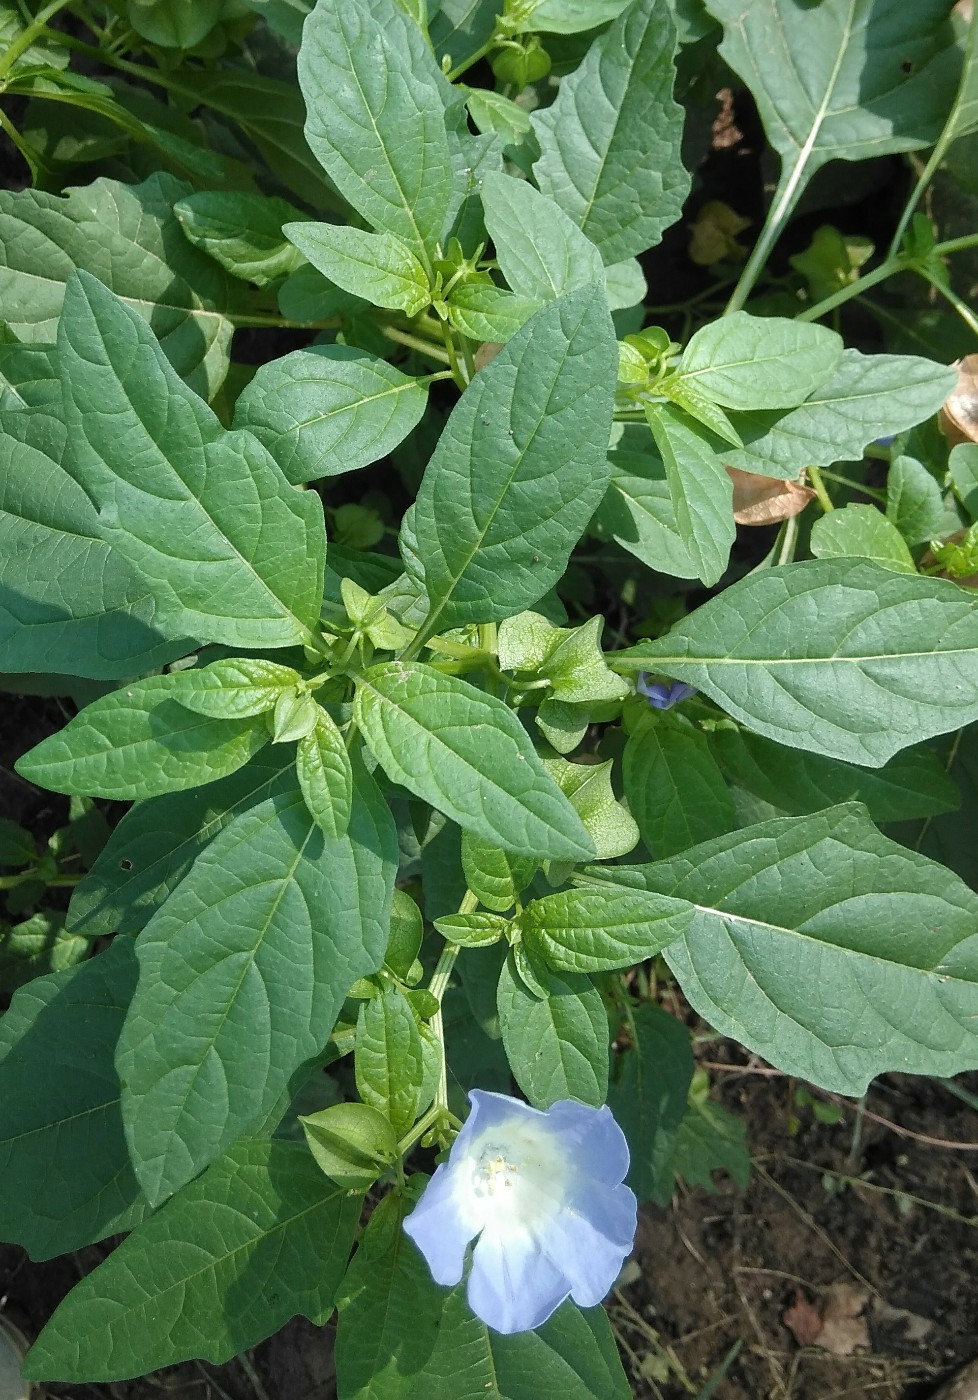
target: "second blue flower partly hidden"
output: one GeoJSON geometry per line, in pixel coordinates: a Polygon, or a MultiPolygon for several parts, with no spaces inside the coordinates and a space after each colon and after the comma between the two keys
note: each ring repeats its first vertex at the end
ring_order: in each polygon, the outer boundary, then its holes
{"type": "Polygon", "coordinates": [[[636,1197],[623,1182],[630,1162],[625,1137],[606,1106],[596,1109],[566,1099],[543,1112],[507,1095],[475,1090],[468,1095],[473,1109],[453,1145],[448,1161],[438,1166],[418,1205],[403,1226],[424,1256],[437,1283],[452,1287],[461,1281],[468,1244],[475,1239],[466,1297],[473,1312],[496,1331],[507,1334],[538,1328],[568,1296],[583,1308],[598,1305],[610,1290],[633,1243],[637,1219],[636,1197]]]}

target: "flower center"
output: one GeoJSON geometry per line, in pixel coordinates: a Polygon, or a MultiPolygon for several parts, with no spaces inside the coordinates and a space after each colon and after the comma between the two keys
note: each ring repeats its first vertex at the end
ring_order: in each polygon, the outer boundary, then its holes
{"type": "Polygon", "coordinates": [[[470,1219],[475,1230],[491,1230],[494,1234],[533,1233],[562,1208],[566,1195],[568,1166],[550,1138],[521,1125],[517,1129],[504,1135],[488,1134],[473,1145],[469,1157],[467,1177],[470,1219]]]}

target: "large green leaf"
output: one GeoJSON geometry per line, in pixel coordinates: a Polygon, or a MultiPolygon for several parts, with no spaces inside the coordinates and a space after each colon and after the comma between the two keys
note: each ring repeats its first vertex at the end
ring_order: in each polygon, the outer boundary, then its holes
{"type": "Polygon", "coordinates": [[[944,739],[937,745],[948,783],[956,789],[960,797],[960,810],[951,813],[927,814],[923,820],[889,827],[887,833],[905,845],[950,868],[973,888],[978,889],[978,848],[974,839],[978,814],[978,726],[971,725],[944,739]]]}
{"type": "Polygon", "coordinates": [[[425,382],[411,377],[366,351],[340,345],[308,347],[262,365],[241,395],[235,407],[234,427],[247,429],[267,447],[289,480],[296,484],[357,469],[386,457],[419,422],[428,401],[425,382]]]}
{"type": "Polygon", "coordinates": [[[663,893],[693,902],[696,912],[688,931],[664,952],[690,1003],[720,1034],[729,1035],[780,1068],[829,1089],[859,1096],[873,1077],[889,1070],[946,1076],[978,1066],[978,897],[946,869],[893,843],[877,831],[860,805],[846,804],[807,817],[775,819],[708,842],[670,861],[600,871],[601,882],[663,893]]]}
{"type": "Polygon", "coordinates": [[[145,1212],[123,1134],[119,1084],[113,1062],[114,1049],[136,981],[136,964],[131,941],[119,938],[102,954],[77,967],[40,977],[16,993],[0,1024],[0,1168],[4,1184],[0,1199],[0,1232],[4,1240],[22,1245],[34,1259],[46,1259],[132,1227],[145,1212]]]}
{"type": "Polygon", "coordinates": [[[813,524],[810,535],[810,550],[816,558],[854,557],[871,559],[882,567],[898,572],[916,574],[916,568],[907,543],[894,524],[874,505],[852,503],[843,508],[831,511],[813,524]]]}
{"type": "Polygon", "coordinates": [[[300,1313],[320,1325],[327,1320],[345,1270],[360,1211],[360,1200],[327,1181],[304,1146],[280,1141],[242,1141],[163,1209],[148,1219],[69,1294],[34,1345],[24,1366],[30,1378],[106,1381],[127,1378],[193,1357],[220,1363],[251,1347],[300,1313]]]}
{"type": "Polygon", "coordinates": [[[440,630],[462,622],[500,620],[533,605],[561,577],[571,551],[603,494],[608,475],[606,456],[616,372],[614,333],[603,290],[597,286],[569,293],[539,311],[474,379],[452,413],[424,475],[415,508],[415,526],[431,608],[428,630],[440,630]]]}
{"type": "Polygon", "coordinates": [[[783,479],[797,479],[800,463],[826,467],[835,461],[858,461],[867,445],[878,437],[902,432],[936,413],[955,384],[954,371],[928,360],[913,356],[865,355],[854,349],[845,349],[834,373],[799,407],[783,414],[773,410],[731,414],[731,420],[744,443],[744,449],[723,448],[723,460],[731,466],[783,479]]]}
{"type": "Polygon", "coordinates": [[[656,0],[637,0],[591,46],[579,68],[562,80],[555,102],[532,117],[541,152],[533,171],[540,189],[571,216],[610,265],[640,253],[659,241],[664,230],[679,217],[690,183],[680,160],[683,113],[672,97],[676,32],[671,7],[656,0]]]}
{"type": "Polygon", "coordinates": [[[17,761],[17,772],[53,791],[134,801],[192,787],[221,778],[241,767],[271,736],[262,719],[225,720],[209,718],[192,712],[173,699],[180,674],[153,677],[124,686],[86,707],[63,729],[45,739],[17,761]]]}
{"type": "Polygon", "coordinates": [[[359,296],[377,306],[398,310],[413,318],[429,304],[432,294],[426,270],[408,243],[391,233],[369,233],[359,228],[304,221],[285,225],[285,231],[292,242],[328,280],[351,294],[359,296]]]}
{"type": "Polygon", "coordinates": [[[656,858],[666,858],[702,841],[731,830],[736,823],[732,797],[708,745],[707,737],[682,718],[650,710],[629,736],[624,750],[622,772],[625,795],[648,850],[656,858]]]}
{"type": "Polygon", "coordinates": [[[595,517],[595,522],[619,544],[653,570],[679,578],[698,578],[699,570],[678,532],[676,513],[662,464],[656,459],[634,453],[616,452],[609,455],[613,470],[608,488],[595,517]],[[654,463],[658,465],[660,476],[650,474],[654,463]]]}
{"type": "Polygon", "coordinates": [[[291,787],[293,755],[287,746],[264,748],[233,774],[211,782],[198,783],[190,790],[152,798],[136,804],[115,827],[103,851],[71,895],[66,928],[89,935],[138,932],[188,872],[198,854],[236,815],[263,801],[275,787],[291,787]]]}
{"type": "Polygon", "coordinates": [[[71,447],[71,469],[99,508],[102,535],[154,589],[160,616],[176,634],[229,645],[272,647],[310,641],[321,608],[325,543],[322,505],[316,494],[295,492],[261,444],[248,433],[226,433],[211,410],[178,379],[145,321],[88,274],[74,274],[68,285],[59,332],[59,353],[71,447]]]}
{"type": "Polygon", "coordinates": [[[455,186],[445,108],[452,95],[418,28],[394,0],[370,0],[352,7],[343,0],[321,0],[304,26],[298,76],[308,108],[306,136],[311,148],[340,192],[375,228],[402,238],[418,251],[432,251],[453,206],[455,186]]]}
{"type": "Polygon", "coordinates": [[[616,670],[657,670],[705,691],[734,717],[780,743],[877,768],[900,749],[978,718],[978,614],[970,596],[951,582],[901,575],[869,562],[836,559],[811,561],[751,574],[691,614],[663,638],[614,654],[616,670]]]}
{"type": "Polygon", "coordinates": [[[539,1400],[543,1396],[559,1396],[564,1400],[629,1400],[631,1392],[616,1349],[607,1314],[599,1307],[583,1311],[566,1301],[549,1320],[536,1330],[508,1335],[497,1334],[472,1315],[465,1300],[463,1284],[448,1293],[435,1346],[416,1379],[416,1394],[432,1400],[539,1400]]]}
{"type": "Polygon", "coordinates": [[[0,193],[0,296],[4,318],[20,339],[53,343],[66,283],[74,267],[94,274],[148,320],[173,368],[198,391],[212,398],[227,371],[232,324],[227,315],[237,294],[225,271],[185,239],[173,211],[174,202],[191,193],[191,186],[160,172],[136,187],[103,178],[60,197],[37,190],[0,193]]]}
{"type": "Polygon", "coordinates": [[[542,997],[528,990],[514,970],[512,956],[504,963],[498,986],[497,1002],[502,1040],[515,1079],[531,1104],[544,1110],[557,1101],[571,1098],[597,1107],[605,1102],[608,1082],[609,1037],[608,1017],[600,994],[587,976],[547,976],[541,987],[548,994],[542,997]]]}
{"type": "Polygon", "coordinates": [[[673,1188],[673,1157],[680,1126],[684,1117],[694,1065],[689,1032],[682,1022],[652,1002],[636,1006],[624,1025],[629,1044],[616,1058],[608,1102],[628,1141],[631,1159],[627,1180],[641,1202],[650,1198],[663,1207],[668,1204],[673,1188]]]}
{"type": "Polygon", "coordinates": [[[283,224],[301,218],[301,211],[283,199],[238,191],[211,191],[187,196],[175,204],[174,211],[186,238],[196,247],[203,249],[233,276],[263,286],[290,273],[303,264],[304,258],[282,233],[283,224]]]}
{"type": "Polygon", "coordinates": [[[8,672],[60,672],[102,680],[119,679],[156,668],[190,646],[164,640],[155,627],[156,605],[150,589],[101,537],[97,513],[84,491],[61,465],[68,437],[63,425],[42,408],[32,407],[30,412],[7,413],[0,443],[0,670],[8,672]]]}
{"type": "Polygon", "coordinates": [[[358,763],[354,808],[348,835],[331,841],[307,812],[298,788],[273,796],[233,820],[199,857],[188,875],[136,941],[141,977],[116,1055],[124,1085],[123,1104],[133,1162],[143,1190],[155,1204],[169,1196],[243,1134],[258,1129],[279,1100],[295,1071],[323,1049],[349,988],[357,978],[380,968],[387,942],[396,854],[394,823],[376,786],[358,763]]]}
{"type": "Polygon", "coordinates": [[[780,224],[816,171],[833,158],[854,161],[929,146],[941,131],[961,58],[952,45],[944,0],[920,0],[912,5],[882,3],[878,0],[822,0],[814,7],[757,0],[746,6],[739,0],[707,0],[708,11],[725,26],[720,54],[749,87],[759,107],[768,139],[781,158],[782,171],[773,203],[780,224]]]}
{"type": "Polygon", "coordinates": [[[445,675],[426,665],[390,662],[372,666],[358,682],[354,713],[357,724],[388,777],[491,844],[518,855],[573,861],[585,858],[595,849],[575,809],[542,765],[519,718],[503,702],[460,679],[445,675]]]}
{"type": "Polygon", "coordinates": [[[733,510],[733,485],[721,459],[711,447],[702,429],[670,404],[647,408],[649,425],[663,461],[678,535],[698,576],[707,587],[713,587],[725,572],[736,531],[733,510]]]}

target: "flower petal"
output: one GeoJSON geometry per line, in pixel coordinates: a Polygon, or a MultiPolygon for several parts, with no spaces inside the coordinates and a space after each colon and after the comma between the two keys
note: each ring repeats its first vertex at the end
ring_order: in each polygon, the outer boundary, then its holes
{"type": "Polygon", "coordinates": [[[631,1190],[623,1185],[610,1189],[593,1183],[580,1189],[578,1196],[547,1228],[544,1246],[551,1261],[567,1280],[574,1301],[584,1307],[594,1306],[601,1302],[613,1286],[623,1263],[632,1248],[637,1222],[637,1201],[631,1190]]]}
{"type": "Polygon", "coordinates": [[[436,1170],[414,1210],[404,1219],[403,1228],[419,1249],[428,1264],[435,1282],[452,1287],[461,1280],[467,1246],[474,1234],[466,1215],[464,1199],[460,1199],[458,1188],[458,1174],[450,1164],[441,1164],[436,1170]]]}
{"type": "Polygon", "coordinates": [[[474,1313],[497,1332],[508,1334],[534,1329],[546,1321],[570,1293],[570,1283],[563,1273],[540,1249],[538,1242],[528,1233],[516,1238],[509,1236],[502,1240],[485,1231],[475,1246],[467,1293],[469,1305],[474,1313]]]}
{"type": "Polygon", "coordinates": [[[559,1139],[562,1150],[573,1164],[575,1175],[585,1176],[615,1187],[623,1180],[629,1168],[629,1152],[625,1137],[606,1104],[597,1110],[570,1100],[560,1100],[548,1110],[552,1129],[559,1139]]]}

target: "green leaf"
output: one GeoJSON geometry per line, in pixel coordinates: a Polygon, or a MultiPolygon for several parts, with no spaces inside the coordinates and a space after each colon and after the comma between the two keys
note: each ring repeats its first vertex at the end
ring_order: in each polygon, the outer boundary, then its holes
{"type": "Polygon", "coordinates": [[[922,544],[940,534],[945,520],[945,508],[940,486],[924,465],[912,457],[900,454],[892,460],[887,475],[886,515],[909,545],[922,544]]]}
{"type": "Polygon", "coordinates": [[[114,1048],[136,980],[135,958],[130,940],[118,939],[102,954],[78,966],[38,978],[16,993],[0,1024],[0,1166],[5,1186],[0,1197],[0,1232],[5,1240],[22,1245],[35,1260],[53,1257],[134,1226],[145,1209],[128,1157],[119,1102],[119,1085],[113,1062],[114,1048]],[[38,1209],[40,1189],[44,1191],[43,1210],[38,1209]]]}
{"type": "Polygon", "coordinates": [[[60,417],[62,410],[62,394],[55,347],[46,345],[14,344],[0,344],[0,410],[6,411],[23,408],[46,408],[52,415],[60,417]]]}
{"type": "MultiPolygon", "coordinates": [[[[15,60],[13,72],[19,67],[53,66],[64,67],[69,59],[69,52],[55,41],[47,41],[39,35],[15,60]]],[[[19,39],[27,27],[23,15],[12,0],[7,0],[0,9],[0,52],[6,52],[11,44],[19,39]]]]}
{"type": "Polygon", "coordinates": [[[480,133],[486,135],[497,133],[503,136],[509,144],[519,146],[531,130],[530,114],[524,108],[499,93],[483,88],[467,88],[466,104],[473,123],[480,133]]]}
{"type": "Polygon", "coordinates": [[[587,858],[594,847],[569,801],[545,771],[518,717],[502,702],[458,678],[445,675],[425,665],[393,662],[372,666],[358,682],[354,713],[355,721],[390,780],[400,784],[490,844],[518,855],[574,861],[587,858]]]}
{"type": "Polygon", "coordinates": [[[397,1139],[389,1120],[376,1109],[364,1103],[344,1102],[300,1118],[308,1146],[320,1170],[343,1188],[353,1192],[366,1191],[397,1158],[397,1139]]]}
{"type": "Polygon", "coordinates": [[[269,450],[290,482],[297,484],[358,469],[388,455],[415,428],[427,405],[427,386],[366,351],[340,345],[314,346],[303,349],[261,365],[235,406],[234,428],[249,430],[269,450]]]}
{"type": "Polygon", "coordinates": [[[226,434],[212,411],[176,378],[146,322],[87,274],[75,274],[69,281],[59,332],[59,350],[74,473],[99,508],[102,535],[153,586],[161,616],[176,634],[229,645],[272,647],[307,641],[318,622],[323,589],[324,528],[321,502],[315,494],[294,492],[262,446],[247,433],[226,434]]]}
{"type": "Polygon", "coordinates": [[[340,192],[375,228],[401,239],[418,251],[432,252],[454,205],[454,180],[445,109],[453,96],[418,28],[393,0],[374,0],[352,7],[341,0],[321,0],[304,26],[298,76],[308,109],[306,135],[310,147],[340,192]]]}
{"type": "Polygon", "coordinates": [[[658,382],[656,389],[681,408],[698,423],[708,428],[726,444],[738,448],[743,446],[742,440],[727,415],[703,390],[694,380],[688,380],[679,373],[673,373],[658,382]]]}
{"type": "Polygon", "coordinates": [[[678,377],[724,407],[740,411],[796,407],[814,393],[838,367],[844,346],[840,337],[826,327],[778,317],[755,317],[741,310],[699,328],[690,339],[682,357],[678,377]]]}
{"type": "Polygon", "coordinates": [[[497,1001],[504,1048],[517,1083],[533,1106],[544,1110],[557,1101],[571,1098],[597,1107],[603,1104],[607,1095],[609,1043],[608,1017],[601,996],[587,977],[549,975],[544,984],[547,995],[541,999],[531,993],[514,970],[512,953],[504,964],[498,986],[497,1001]]]}
{"type": "Polygon", "coordinates": [[[613,759],[602,763],[575,763],[555,754],[543,758],[544,767],[577,812],[594,845],[599,860],[610,860],[628,853],[639,841],[639,833],[636,823],[615,796],[611,780],[613,759]]]}
{"type": "Polygon", "coordinates": [[[420,1109],[424,1072],[422,1041],[416,1017],[403,992],[395,984],[385,983],[378,994],[362,1004],[358,1018],[355,1054],[355,1070],[357,1090],[364,1103],[380,1111],[390,1123],[396,1140],[402,1138],[413,1125],[420,1109]]]}
{"type": "Polygon", "coordinates": [[[334,840],[344,836],[349,826],[353,797],[353,770],[343,736],[331,716],[323,708],[317,707],[316,725],[312,732],[299,739],[296,754],[296,773],[307,808],[319,826],[334,840]]]}
{"type": "Polygon", "coordinates": [[[531,4],[518,11],[522,19],[517,32],[528,32],[572,34],[602,26],[617,18],[626,7],[630,0],[531,0],[531,4]]]}
{"type": "Polygon", "coordinates": [[[656,670],[701,689],[737,719],[780,743],[879,768],[899,749],[978,718],[978,621],[972,601],[954,583],[901,575],[869,562],[846,560],[812,560],[750,575],[698,609],[663,638],[614,654],[616,670],[656,670]]]}
{"type": "Polygon", "coordinates": [[[472,947],[490,946],[509,936],[514,926],[512,920],[497,913],[475,912],[477,913],[448,915],[434,920],[434,925],[447,941],[461,946],[472,947]]]}
{"type": "Polygon", "coordinates": [[[336,1370],[339,1392],[348,1400],[415,1400],[418,1373],[422,1371],[436,1341],[443,1306],[449,1295],[432,1280],[428,1266],[403,1229],[403,1220],[412,1202],[393,1192],[384,1197],[371,1215],[337,1299],[336,1370]]]}
{"type": "Polygon", "coordinates": [[[671,715],[651,711],[631,733],[624,750],[622,770],[625,796],[647,847],[654,857],[665,858],[709,838],[729,832],[736,824],[733,800],[704,735],[685,721],[671,715]]]}
{"type": "Polygon", "coordinates": [[[186,708],[198,714],[219,719],[237,719],[257,716],[273,709],[283,690],[294,686],[301,680],[296,670],[262,658],[230,658],[216,661],[208,665],[179,672],[179,680],[172,687],[174,697],[186,708]]]}
{"type": "Polygon", "coordinates": [[[683,933],[693,919],[694,909],[683,899],[635,896],[630,890],[576,888],[531,901],[520,916],[520,926],[531,949],[539,949],[548,964],[557,971],[588,972],[625,968],[652,958],[683,933]]]}
{"type": "Polygon", "coordinates": [[[191,868],[196,856],[237,814],[263,801],[276,786],[292,788],[292,755],[280,750],[262,749],[240,769],[225,778],[136,804],[119,822],[93,866],[73,892],[67,918],[67,929],[89,935],[138,932],[191,868]]]}
{"type": "Polygon", "coordinates": [[[834,1091],[860,1096],[873,1076],[891,1070],[947,1076],[978,1063],[978,966],[974,948],[978,897],[944,868],[895,844],[877,832],[861,806],[849,803],[807,817],[774,819],[701,845],[673,860],[603,872],[614,883],[692,901],[696,912],[685,934],[664,951],[689,1003],[721,1034],[730,1036],[784,1071],[834,1091]],[[816,994],[819,987],[831,988],[831,997],[816,994]]]}
{"type": "Polygon", "coordinates": [[[21,867],[30,864],[36,859],[37,851],[34,839],[28,831],[8,818],[0,818],[0,866],[21,867]]]}
{"type": "Polygon", "coordinates": [[[746,1143],[746,1123],[707,1098],[693,1095],[679,1127],[673,1161],[674,1171],[690,1186],[699,1186],[716,1193],[717,1188],[712,1175],[715,1170],[725,1170],[742,1190],[747,1189],[752,1161],[746,1143]]]}
{"type": "Polygon", "coordinates": [[[881,436],[899,433],[925,420],[940,408],[956,382],[954,371],[933,361],[911,356],[865,355],[856,350],[845,349],[834,373],[800,406],[784,415],[773,411],[734,414],[732,420],[745,445],[743,450],[724,450],[724,461],[731,466],[784,479],[796,479],[800,463],[826,467],[837,461],[860,460],[866,445],[881,436]]]}
{"type": "Polygon", "coordinates": [[[451,293],[448,304],[449,323],[469,338],[478,342],[507,343],[541,307],[541,302],[534,298],[520,296],[484,282],[463,282],[451,293]]]}
{"type": "Polygon", "coordinates": [[[721,726],[709,736],[710,745],[719,762],[737,784],[788,815],[805,815],[833,805],[851,801],[863,802],[875,823],[931,816],[957,809],[961,797],[935,750],[923,747],[902,750],[881,768],[868,769],[816,754],[796,751],[787,754],[781,746],[748,731],[721,726]]]}
{"type": "Polygon", "coordinates": [[[91,950],[89,940],[64,933],[64,912],[42,909],[24,921],[9,927],[0,927],[0,992],[8,995],[25,984],[46,973],[62,971],[85,959],[91,950]]]}
{"type": "Polygon", "coordinates": [[[578,69],[562,79],[556,100],[531,119],[542,152],[533,169],[540,190],[560,206],[587,235],[609,265],[639,254],[660,241],[663,232],[679,217],[690,183],[679,158],[684,113],[672,98],[676,33],[670,7],[655,0],[637,0],[590,47],[578,69]]]}
{"type": "Polygon", "coordinates": [[[6,413],[5,433],[0,438],[0,669],[9,672],[63,672],[95,679],[119,679],[154,668],[177,657],[188,645],[165,640],[156,627],[157,606],[150,588],[100,536],[99,517],[90,500],[62,464],[68,443],[65,427],[41,406],[30,411],[6,413]]]}
{"type": "Polygon", "coordinates": [[[514,292],[543,301],[552,299],[574,289],[603,281],[604,270],[600,253],[569,216],[551,199],[542,194],[526,181],[490,171],[482,182],[481,195],[488,233],[492,239],[500,269],[514,292]]]}
{"type": "Polygon", "coordinates": [[[536,867],[534,862],[520,860],[464,831],[461,842],[461,861],[468,887],[488,909],[501,913],[513,907],[517,897],[531,880],[536,867]]]}
{"type": "Polygon", "coordinates": [[[187,710],[173,698],[179,673],[131,683],[84,708],[66,727],[35,746],[15,764],[19,774],[53,791],[126,800],[135,800],[197,786],[234,772],[270,739],[266,726],[249,719],[225,720],[206,718],[187,710]]]}
{"type": "Polygon", "coordinates": [[[709,445],[703,432],[670,405],[649,406],[645,409],[649,425],[663,461],[678,535],[698,576],[707,587],[713,587],[725,571],[736,532],[733,511],[733,485],[722,461],[709,445]]]}
{"type": "Polygon", "coordinates": [[[746,8],[737,0],[707,0],[707,10],[725,26],[720,54],[749,87],[757,102],[768,139],[781,158],[782,169],[773,204],[783,221],[816,171],[833,158],[855,161],[929,146],[940,134],[960,58],[949,44],[948,12],[941,0],[929,0],[895,11],[872,0],[822,0],[814,9],[783,6],[778,0],[762,0],[746,8]]]}
{"type": "Polygon", "coordinates": [[[592,288],[569,293],[538,312],[473,380],[454,409],[425,472],[416,504],[415,525],[431,608],[427,630],[442,630],[466,621],[500,620],[532,605],[557,582],[575,545],[600,499],[607,480],[606,452],[616,371],[614,334],[602,289],[592,288]]]}
{"type": "Polygon", "coordinates": [[[245,1141],[238,1143],[168,1207],[147,1220],[69,1294],[34,1345],[24,1366],[33,1380],[67,1376],[77,1382],[122,1379],[193,1357],[219,1364],[255,1345],[298,1313],[321,1325],[326,1321],[345,1270],[360,1211],[360,1201],[325,1180],[304,1146],[280,1141],[245,1141]]]}
{"type": "Polygon", "coordinates": [[[154,44],[184,50],[193,48],[204,40],[221,18],[224,0],[128,0],[126,7],[127,18],[137,33],[154,44]]]}
{"type": "Polygon", "coordinates": [[[890,827],[886,833],[910,848],[950,868],[973,888],[978,887],[978,852],[973,836],[978,808],[978,727],[971,725],[946,738],[938,747],[947,782],[960,798],[960,810],[950,815],[938,814],[910,824],[890,827]]]}
{"type": "Polygon", "coordinates": [[[854,557],[868,558],[884,568],[898,572],[916,574],[916,568],[906,542],[894,524],[873,505],[850,504],[843,509],[835,510],[815,522],[811,529],[810,548],[815,558],[854,557]]]}
{"type": "Polygon", "coordinates": [[[423,917],[417,904],[406,891],[395,888],[391,916],[391,932],[385,955],[385,965],[399,978],[404,981],[411,973],[420,950],[423,937],[423,917]]]}
{"type": "Polygon", "coordinates": [[[391,233],[368,233],[360,229],[336,225],[303,222],[286,224],[284,231],[293,243],[324,276],[341,288],[362,297],[377,306],[399,310],[409,317],[415,316],[430,303],[431,291],[425,270],[407,242],[391,233]]]}
{"type": "Polygon", "coordinates": [[[597,523],[619,544],[649,567],[678,578],[698,578],[698,570],[679,534],[670,489],[663,476],[661,480],[621,469],[625,464],[646,467],[649,460],[636,454],[617,452],[611,455],[613,470],[608,489],[595,518],[597,523]]]}
{"type": "Polygon", "coordinates": [[[429,1400],[540,1400],[541,1396],[559,1396],[566,1400],[628,1400],[631,1392],[619,1359],[607,1314],[600,1306],[582,1311],[567,1301],[537,1330],[509,1335],[496,1334],[470,1313],[462,1284],[448,1293],[433,1351],[416,1377],[414,1395],[424,1395],[429,1400]]]}
{"type": "Polygon", "coordinates": [[[331,841],[312,820],[297,789],[282,792],[235,818],[197,859],[193,869],[137,939],[141,978],[116,1055],[124,1085],[124,1109],[133,1161],[144,1192],[157,1204],[175,1191],[243,1134],[259,1127],[278,1102],[294,1071],[322,1050],[352,982],[380,967],[387,939],[397,849],[389,811],[373,781],[359,765],[349,834],[331,841]]]}
{"type": "Polygon", "coordinates": [[[173,211],[190,243],[206,252],[233,276],[263,287],[296,270],[305,260],[283,233],[283,224],[302,218],[301,211],[284,199],[235,191],[211,191],[190,195],[176,202],[173,211]]]}
{"type": "Polygon", "coordinates": [[[191,186],[160,172],[136,187],[103,178],[60,197],[40,191],[0,192],[0,298],[8,324],[20,339],[53,343],[67,280],[75,267],[91,272],[152,324],[164,353],[176,372],[196,390],[212,398],[223,381],[228,364],[235,294],[225,272],[204,253],[187,244],[173,211],[174,203],[192,192],[191,186]]]}
{"type": "Polygon", "coordinates": [[[617,1056],[608,1102],[628,1141],[631,1159],[627,1180],[641,1203],[650,1198],[662,1207],[669,1203],[673,1187],[673,1160],[678,1134],[685,1114],[694,1065],[689,1032],[681,1022],[652,1002],[636,1006],[626,1024],[630,1045],[617,1056]]]}

